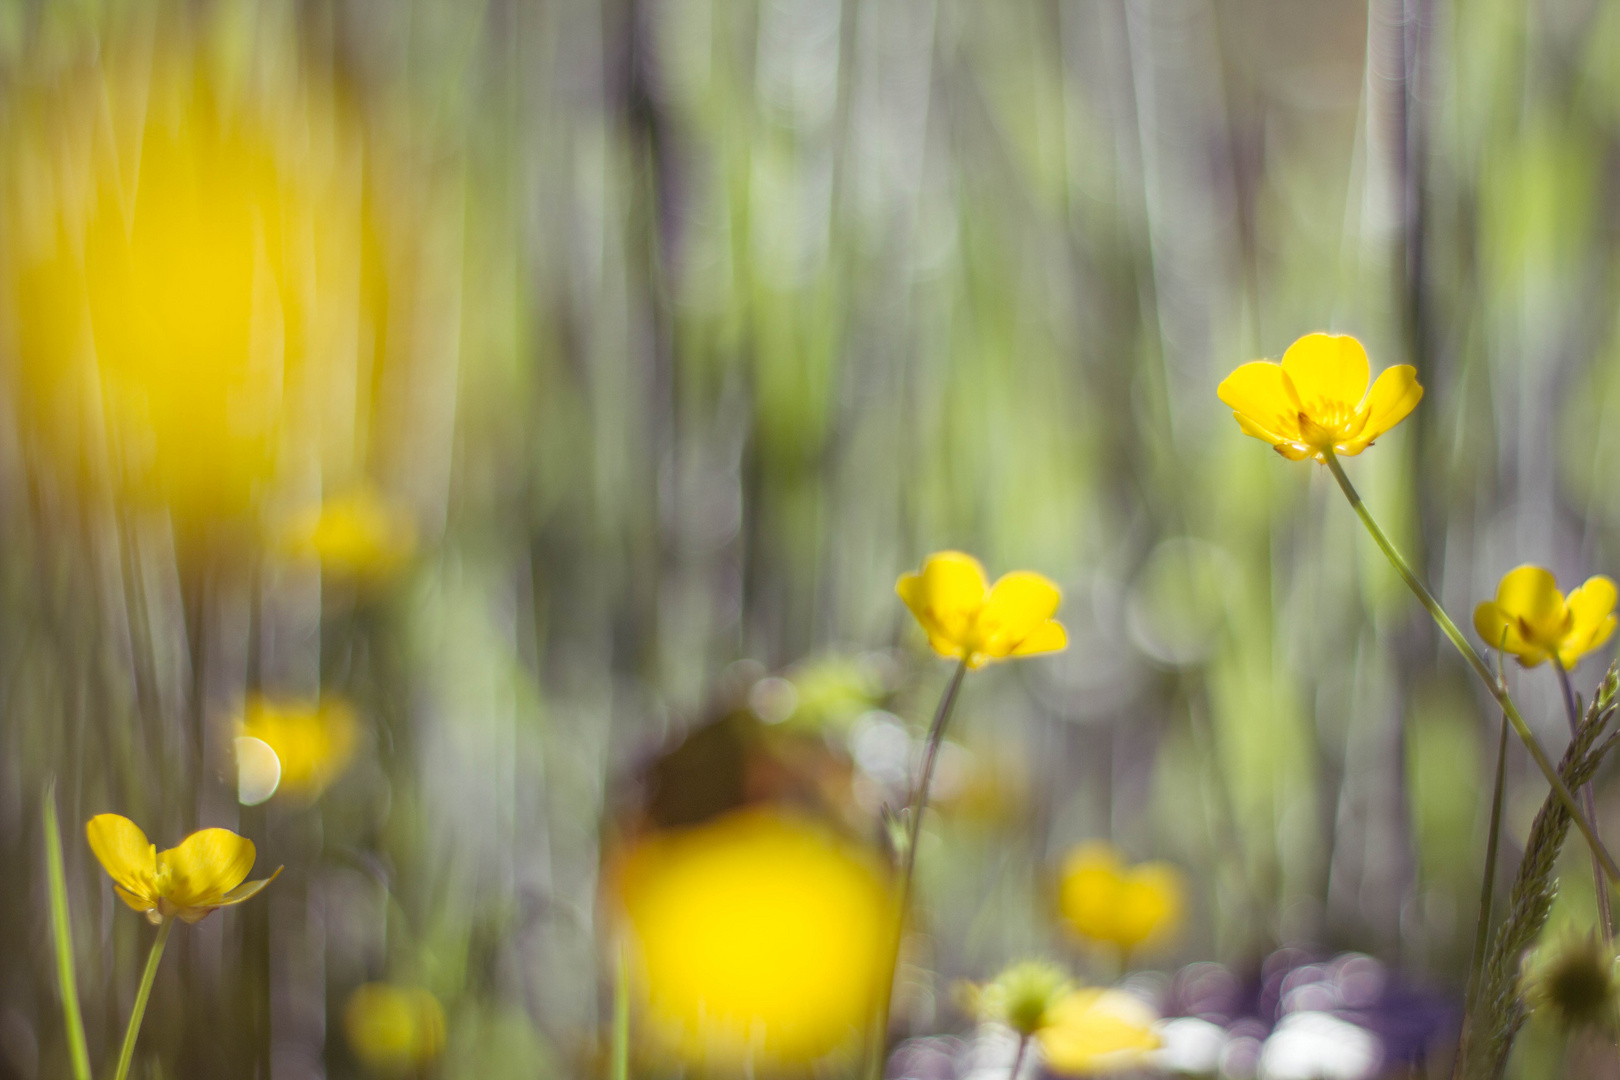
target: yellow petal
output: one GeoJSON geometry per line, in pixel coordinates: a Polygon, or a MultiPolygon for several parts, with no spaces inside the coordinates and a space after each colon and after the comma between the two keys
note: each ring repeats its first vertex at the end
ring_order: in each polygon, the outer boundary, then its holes
{"type": "Polygon", "coordinates": [[[1009,655],[1014,656],[1022,656],[1059,651],[1066,647],[1067,639],[1065,627],[1055,620],[1050,620],[1034,631],[1014,648],[1009,655]]]}
{"type": "Polygon", "coordinates": [[[930,555],[919,574],[904,574],[897,583],[896,591],[914,614],[938,649],[940,640],[955,648],[946,655],[960,655],[961,651],[977,650],[978,644],[974,634],[977,617],[985,602],[988,587],[982,567],[976,559],[958,551],[944,551],[930,555]]]}
{"type": "MultiPolygon", "coordinates": [[[[121,887],[121,895],[130,903],[128,894],[140,898],[152,897],[153,893],[152,879],[156,869],[156,851],[141,829],[128,819],[116,814],[101,814],[93,817],[86,825],[86,834],[91,849],[115,885],[121,887]]],[[[142,910],[135,902],[130,905],[142,910]]]]}
{"type": "Polygon", "coordinates": [[[1555,578],[1549,570],[1532,565],[1525,565],[1512,570],[1501,579],[1496,596],[1496,604],[1508,618],[1516,623],[1516,627],[1527,643],[1548,650],[1557,648],[1569,630],[1565,600],[1557,588],[1555,578]]]}
{"type": "Polygon", "coordinates": [[[1148,1054],[1161,1045],[1154,1027],[1157,1018],[1150,1008],[1126,992],[1108,989],[1085,988],[1072,991],[1053,1005],[1048,1014],[1049,1024],[1038,1036],[1046,1064],[1058,1073],[1087,1074],[1121,1069],[1145,1062],[1148,1054]]]}
{"type": "Polygon", "coordinates": [[[216,906],[228,906],[238,904],[254,896],[278,877],[285,867],[278,867],[268,878],[245,882],[226,893],[218,902],[216,906]]]}
{"type": "Polygon", "coordinates": [[[1360,342],[1352,336],[1312,333],[1299,338],[1284,354],[1280,367],[1291,382],[1303,410],[1316,422],[1325,428],[1344,431],[1351,436],[1359,434],[1359,419],[1355,431],[1346,430],[1367,395],[1370,367],[1366,353],[1360,342]]]}
{"type": "Polygon", "coordinates": [[[215,904],[245,879],[255,860],[255,848],[251,841],[226,829],[212,828],[193,833],[174,848],[161,853],[158,858],[161,866],[167,869],[170,879],[166,897],[177,909],[215,904]]]}
{"type": "Polygon", "coordinates": [[[144,896],[134,893],[115,883],[113,887],[115,892],[128,906],[137,911],[149,911],[156,907],[154,901],[144,896]]]}
{"type": "Polygon", "coordinates": [[[980,650],[993,657],[1005,657],[1049,622],[1061,600],[1061,592],[1055,584],[1040,574],[1028,571],[1019,571],[1003,575],[990,591],[977,620],[977,633],[980,650]]]}
{"type": "Polygon", "coordinates": [[[1066,857],[1060,881],[1059,904],[1061,913],[1075,931],[1085,937],[1103,941],[1112,941],[1115,933],[1115,917],[1122,880],[1122,864],[1116,851],[1106,843],[1094,842],[1078,846],[1066,857]]]}
{"type": "Polygon", "coordinates": [[[1298,442],[1300,438],[1299,420],[1300,403],[1293,387],[1280,365],[1266,361],[1253,361],[1236,368],[1216,389],[1220,400],[1231,408],[1245,432],[1275,445],[1282,442],[1298,442]]]}
{"type": "Polygon", "coordinates": [[[1151,939],[1159,938],[1171,932],[1179,921],[1182,908],[1182,884],[1179,872],[1170,864],[1154,862],[1133,867],[1123,877],[1117,900],[1118,908],[1115,918],[1115,943],[1127,949],[1134,948],[1151,939]]]}
{"type": "Polygon", "coordinates": [[[1613,612],[1617,597],[1616,584],[1607,577],[1599,575],[1593,577],[1569,594],[1566,603],[1571,619],[1571,625],[1563,646],[1559,651],[1560,659],[1566,668],[1572,668],[1581,656],[1599,647],[1607,641],[1615,629],[1616,621],[1613,612]]]}
{"type": "Polygon", "coordinates": [[[1476,607],[1474,618],[1475,629],[1486,645],[1517,657],[1523,667],[1535,667],[1547,658],[1549,650],[1526,639],[1521,635],[1519,621],[1507,613],[1494,601],[1484,601],[1476,607]]]}
{"type": "Polygon", "coordinates": [[[1355,441],[1359,445],[1353,450],[1345,449],[1345,453],[1355,453],[1400,422],[1416,407],[1423,395],[1423,387],[1417,382],[1415,366],[1399,365],[1384,370],[1373,383],[1364,406],[1366,417],[1365,425],[1355,441]]]}

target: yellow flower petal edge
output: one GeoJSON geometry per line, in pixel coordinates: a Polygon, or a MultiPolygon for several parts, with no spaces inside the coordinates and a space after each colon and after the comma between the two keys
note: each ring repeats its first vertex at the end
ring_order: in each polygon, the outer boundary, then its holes
{"type": "Polygon", "coordinates": [[[1486,645],[1515,656],[1523,667],[1535,667],[1554,655],[1565,670],[1573,670],[1581,657],[1603,646],[1615,631],[1616,584],[1606,576],[1593,576],[1566,597],[1558,590],[1553,574],[1541,566],[1525,565],[1508,572],[1500,581],[1495,598],[1475,607],[1474,628],[1486,645]]]}
{"type": "Polygon", "coordinates": [[[1003,576],[991,587],[979,561],[960,551],[942,551],[929,556],[919,571],[901,575],[895,590],[914,615],[934,650],[941,656],[966,660],[970,668],[977,668],[990,661],[1062,650],[1068,644],[1065,628],[1053,618],[1061,601],[1061,591],[1052,581],[1032,571],[1016,571],[1003,576]]]}
{"type": "Polygon", "coordinates": [[[266,879],[243,883],[257,856],[253,842],[226,829],[212,828],[193,833],[174,848],[159,852],[133,822],[117,814],[99,814],[86,823],[86,836],[92,850],[113,882],[116,894],[131,908],[144,912],[153,923],[173,916],[193,924],[219,907],[236,904],[253,896],[280,873],[280,867],[266,879]]]}
{"type": "Polygon", "coordinates": [[[1369,388],[1370,368],[1364,346],[1353,336],[1312,333],[1297,339],[1285,353],[1281,363],[1254,361],[1241,365],[1217,386],[1217,396],[1232,409],[1243,433],[1266,442],[1292,461],[1311,457],[1324,463],[1328,453],[1353,457],[1407,416],[1420,401],[1424,392],[1411,365],[1400,365],[1384,370],[1369,388]]]}

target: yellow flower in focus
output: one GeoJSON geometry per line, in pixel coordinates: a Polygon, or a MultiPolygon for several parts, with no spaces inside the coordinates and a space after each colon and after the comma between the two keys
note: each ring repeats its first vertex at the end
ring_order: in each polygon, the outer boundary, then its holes
{"type": "Polygon", "coordinates": [[[1131,994],[1113,989],[1083,988],[1069,992],[1051,1008],[1047,1024],[1036,1035],[1047,1065],[1054,1072],[1073,1075],[1095,1075],[1146,1064],[1150,1054],[1162,1044],[1156,1030],[1157,1018],[1152,1009],[1131,994]]]}
{"type": "Polygon", "coordinates": [[[368,488],[333,497],[295,516],[289,523],[283,537],[284,549],[293,557],[318,561],[326,573],[352,578],[377,579],[391,576],[406,564],[414,552],[416,543],[415,527],[409,516],[368,488]]]}
{"type": "Polygon", "coordinates": [[[255,895],[280,873],[280,867],[266,879],[243,883],[257,856],[253,842],[226,829],[212,828],[192,833],[176,847],[160,852],[131,820],[114,814],[98,814],[86,824],[88,843],[113,882],[116,894],[132,909],[144,912],[153,924],[174,916],[188,923],[195,923],[217,908],[237,904],[255,895]]]}
{"type": "MultiPolygon", "coordinates": [[[[279,785],[258,783],[254,777],[243,774],[243,789],[266,790],[263,799],[276,792],[299,798],[315,799],[343,772],[352,759],[358,739],[358,720],[348,703],[326,697],[319,702],[276,702],[257,695],[247,701],[239,727],[239,735],[263,742],[273,751],[279,765],[279,785]]],[[[247,761],[238,767],[248,768],[247,761]]]]}
{"type": "Polygon", "coordinates": [[[644,994],[648,1020],[657,1038],[679,1057],[700,1066],[739,1068],[814,1060],[852,1043],[870,1022],[887,969],[894,911],[892,893],[878,864],[864,851],[819,825],[768,811],[745,810],[642,841],[627,855],[613,877],[627,923],[629,952],[644,994]]]}
{"type": "Polygon", "coordinates": [[[375,982],[362,985],[351,993],[344,1007],[344,1026],[349,1045],[357,1058],[372,1071],[384,1074],[401,1074],[434,1061],[442,1051],[445,1039],[445,1017],[438,1000],[425,989],[375,982]]]}
{"type": "Polygon", "coordinates": [[[1323,462],[1327,452],[1348,456],[1357,454],[1406,417],[1419,402],[1424,392],[1411,365],[1400,365],[1383,370],[1369,388],[1370,366],[1364,347],[1353,336],[1314,333],[1303,336],[1287,349],[1280,364],[1257,360],[1240,366],[1217,387],[1218,397],[1231,408],[1243,432],[1265,441],[1290,461],[1313,457],[1323,462]]]}
{"type": "Polygon", "coordinates": [[[1183,907],[1183,888],[1180,873],[1168,863],[1153,862],[1127,866],[1118,851],[1106,843],[1094,842],[1077,846],[1067,857],[1061,874],[1059,904],[1063,917],[1078,934],[1095,941],[1109,944],[1126,953],[1167,936],[1179,924],[1183,907]]]}
{"type": "Polygon", "coordinates": [[[924,629],[933,648],[941,656],[966,659],[972,669],[992,660],[1063,650],[1067,643],[1065,628],[1053,618],[1062,597],[1059,588],[1043,575],[1027,571],[1009,572],[991,586],[979,561],[958,551],[942,551],[929,556],[920,572],[901,575],[895,589],[924,629]]]}
{"type": "Polygon", "coordinates": [[[1558,591],[1553,573],[1537,566],[1523,565],[1506,574],[1499,584],[1495,600],[1479,603],[1474,614],[1474,627],[1487,646],[1501,649],[1516,656],[1523,667],[1535,667],[1554,654],[1565,669],[1572,670],[1582,656],[1604,645],[1617,625],[1613,611],[1617,596],[1615,583],[1605,576],[1593,576],[1566,597],[1558,591]]]}

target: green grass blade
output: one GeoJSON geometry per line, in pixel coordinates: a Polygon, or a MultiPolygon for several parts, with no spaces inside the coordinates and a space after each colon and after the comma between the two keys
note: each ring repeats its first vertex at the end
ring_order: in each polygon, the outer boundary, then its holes
{"type": "Polygon", "coordinates": [[[629,967],[626,949],[620,946],[615,979],[611,1071],[611,1080],[629,1080],[629,967]]]}
{"type": "Polygon", "coordinates": [[[55,783],[53,779],[46,784],[42,800],[52,927],[56,956],[59,987],[75,1080],[90,1080],[91,1072],[77,988],[63,858],[55,800],[55,783]]]}

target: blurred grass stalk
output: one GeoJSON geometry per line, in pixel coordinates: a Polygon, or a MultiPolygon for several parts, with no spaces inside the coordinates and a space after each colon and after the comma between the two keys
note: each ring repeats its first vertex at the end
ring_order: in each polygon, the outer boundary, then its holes
{"type": "Polygon", "coordinates": [[[90,1080],[91,1072],[78,995],[64,867],[55,798],[55,781],[53,777],[45,783],[42,801],[52,925],[60,993],[73,1071],[75,1080],[90,1080]]]}

